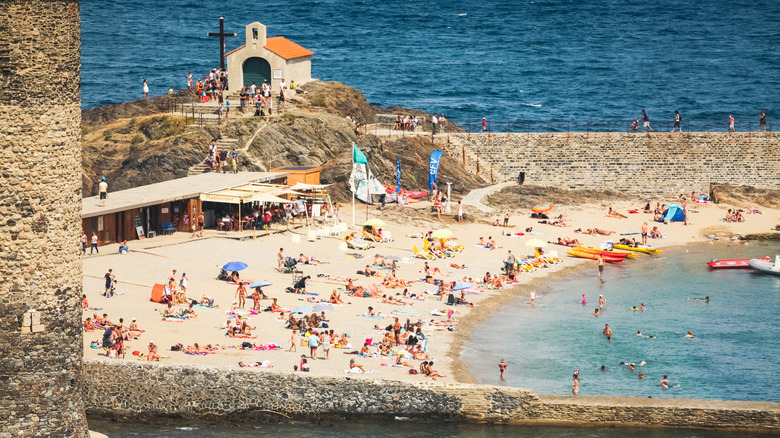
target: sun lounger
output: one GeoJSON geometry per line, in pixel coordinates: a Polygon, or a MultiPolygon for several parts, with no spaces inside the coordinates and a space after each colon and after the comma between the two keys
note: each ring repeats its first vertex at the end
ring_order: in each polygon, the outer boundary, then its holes
{"type": "Polygon", "coordinates": [[[360,242],[353,240],[352,241],[348,240],[348,236],[345,236],[344,240],[347,245],[348,249],[366,250],[372,248],[372,246],[370,243],[360,242]]]}
{"type": "Polygon", "coordinates": [[[421,252],[416,245],[413,248],[414,256],[417,258],[421,258],[427,260],[433,260],[437,258],[433,255],[426,252],[421,252]]]}

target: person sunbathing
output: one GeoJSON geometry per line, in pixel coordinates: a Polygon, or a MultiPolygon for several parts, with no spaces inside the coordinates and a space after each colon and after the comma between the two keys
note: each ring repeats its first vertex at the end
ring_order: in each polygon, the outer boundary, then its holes
{"type": "Polygon", "coordinates": [[[154,341],[150,341],[148,346],[147,361],[160,361],[161,357],[158,353],[158,347],[152,342],[154,341]]]}
{"type": "Polygon", "coordinates": [[[382,295],[382,303],[390,304],[395,305],[405,305],[408,303],[398,300],[397,300],[391,296],[389,297],[385,294],[386,295],[382,295]]]}
{"type": "Polygon", "coordinates": [[[362,365],[356,363],[354,358],[352,358],[349,363],[350,370],[357,368],[358,369],[364,373],[366,372],[366,371],[362,365]]]}
{"type": "Polygon", "coordinates": [[[394,275],[389,275],[384,278],[384,279],[382,283],[386,288],[391,288],[406,287],[407,285],[405,281],[406,280],[399,279],[393,276],[394,275]]]}
{"type": "Polygon", "coordinates": [[[660,230],[659,230],[657,226],[653,227],[649,234],[649,237],[654,238],[660,238],[661,236],[660,230]]]}
{"type": "Polygon", "coordinates": [[[483,278],[483,283],[488,284],[490,284],[493,280],[493,279],[490,273],[488,272],[487,271],[485,275],[483,278]]]}
{"type": "Polygon", "coordinates": [[[412,351],[409,351],[413,354],[413,358],[416,360],[430,360],[431,358],[429,354],[425,351],[422,349],[422,345],[417,344],[412,351]]]}
{"type": "Polygon", "coordinates": [[[338,293],[336,289],[334,289],[330,297],[329,302],[332,304],[344,304],[343,300],[342,300],[339,291],[338,293]]]}
{"type": "Polygon", "coordinates": [[[89,316],[83,324],[83,327],[85,331],[90,331],[95,330],[95,325],[93,320],[92,320],[89,316]]]}
{"type": "Polygon", "coordinates": [[[418,232],[405,235],[407,236],[405,237],[416,239],[425,237],[425,233],[423,230],[422,232],[418,232]]]}
{"type": "Polygon", "coordinates": [[[211,297],[204,294],[201,299],[199,303],[199,304],[203,306],[214,307],[219,307],[214,305],[214,299],[211,297]]]}
{"type": "Polygon", "coordinates": [[[313,257],[307,256],[302,253],[300,253],[299,257],[298,262],[304,264],[308,264],[316,266],[322,264],[322,262],[317,259],[313,257]]]}
{"type": "Polygon", "coordinates": [[[492,250],[497,248],[495,240],[493,240],[492,236],[489,236],[486,244],[485,247],[492,250]]]}
{"type": "Polygon", "coordinates": [[[420,367],[420,372],[428,377],[431,377],[435,382],[437,377],[445,378],[446,376],[441,374],[437,371],[432,369],[431,364],[433,362],[424,361],[420,367]]]}
{"type": "Polygon", "coordinates": [[[435,274],[441,274],[440,268],[436,267],[430,267],[427,261],[424,264],[423,272],[426,274],[430,275],[435,274]]]}
{"type": "Polygon", "coordinates": [[[380,355],[385,357],[392,356],[392,353],[390,349],[390,346],[388,345],[383,344],[380,348],[380,355]]]}
{"type": "Polygon", "coordinates": [[[652,213],[652,210],[649,202],[644,206],[643,211],[643,213],[652,213]]]}
{"type": "Polygon", "coordinates": [[[167,305],[167,309],[166,307],[164,311],[164,316],[167,317],[178,317],[179,315],[177,311],[177,309],[173,308],[172,303],[169,302],[167,305]]]}
{"type": "Polygon", "coordinates": [[[413,367],[408,362],[404,361],[402,361],[401,357],[403,356],[399,355],[398,354],[396,361],[396,365],[398,366],[409,367],[413,367]]]}
{"type": "Polygon", "coordinates": [[[349,344],[348,338],[346,333],[344,333],[339,340],[338,343],[342,348],[346,348],[349,344]]]}
{"type": "Polygon", "coordinates": [[[500,226],[501,224],[498,218],[497,218],[493,221],[492,225],[495,226],[500,226]]]}
{"type": "Polygon", "coordinates": [[[238,271],[233,271],[228,278],[227,282],[231,283],[238,283],[240,280],[238,271]]]}
{"type": "Polygon", "coordinates": [[[449,265],[451,268],[458,269],[464,269],[466,268],[465,264],[460,265],[454,264],[456,263],[452,263],[449,265]]]}
{"type": "Polygon", "coordinates": [[[564,227],[568,226],[567,222],[566,224],[567,219],[561,214],[556,218],[548,222],[549,225],[564,227]]]}
{"type": "Polygon", "coordinates": [[[609,207],[609,209],[607,213],[606,214],[607,217],[620,218],[627,218],[627,216],[619,213],[616,211],[611,208],[613,207],[609,207]]]}
{"type": "Polygon", "coordinates": [[[366,265],[364,270],[363,271],[365,276],[375,276],[377,273],[377,271],[375,271],[372,269],[371,269],[370,265],[366,265]]]}
{"type": "Polygon", "coordinates": [[[487,246],[486,245],[486,242],[485,242],[483,237],[480,237],[478,242],[477,245],[483,247],[487,246]]]}
{"type": "Polygon", "coordinates": [[[278,305],[277,298],[273,298],[272,301],[270,308],[270,311],[273,312],[282,312],[282,310],[281,306],[278,305]]]}
{"type": "Polygon", "coordinates": [[[210,343],[208,345],[204,347],[200,347],[198,343],[196,343],[192,346],[187,346],[184,350],[184,352],[189,353],[195,353],[204,354],[215,353],[215,350],[210,343]]]}
{"type": "Polygon", "coordinates": [[[249,326],[248,322],[246,320],[241,322],[240,330],[241,334],[246,335],[251,335],[251,330],[253,330],[257,328],[253,326],[249,326]]]}
{"type": "Polygon", "coordinates": [[[364,355],[371,355],[369,346],[370,347],[368,343],[364,343],[364,344],[359,351],[359,353],[357,354],[364,355]]]}
{"type": "Polygon", "coordinates": [[[373,265],[376,266],[387,266],[391,265],[386,259],[379,254],[375,254],[373,261],[373,265]]]}
{"type": "Polygon", "coordinates": [[[82,298],[82,306],[83,310],[86,310],[90,308],[89,305],[87,298],[88,297],[84,294],[82,298]]]}

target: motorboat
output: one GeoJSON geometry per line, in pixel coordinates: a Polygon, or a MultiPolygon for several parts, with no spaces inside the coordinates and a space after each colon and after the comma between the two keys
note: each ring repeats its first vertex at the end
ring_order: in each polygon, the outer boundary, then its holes
{"type": "Polygon", "coordinates": [[[780,276],[780,255],[776,255],[774,263],[761,259],[750,259],[748,263],[755,271],[753,272],[761,273],[765,273],[780,276]]]}
{"type": "MultiPolygon", "coordinates": [[[[750,259],[734,259],[724,260],[714,259],[706,263],[712,269],[748,269],[751,267],[749,264],[750,259]]],[[[770,261],[770,257],[763,257],[755,260],[770,261]]]]}

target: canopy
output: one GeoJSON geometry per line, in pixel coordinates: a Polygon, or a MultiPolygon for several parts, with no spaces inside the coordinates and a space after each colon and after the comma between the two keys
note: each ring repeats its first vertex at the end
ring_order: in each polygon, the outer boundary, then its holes
{"type": "Polygon", "coordinates": [[[228,263],[222,267],[225,271],[240,271],[245,269],[249,266],[248,265],[242,262],[234,261],[228,263]]]}
{"type": "Polygon", "coordinates": [[[272,285],[272,283],[267,281],[258,281],[249,285],[250,289],[251,288],[263,287],[272,285]]]}
{"type": "Polygon", "coordinates": [[[548,244],[547,243],[539,239],[532,239],[528,241],[527,241],[525,245],[524,246],[537,248],[538,247],[544,247],[548,244]]]}
{"type": "Polygon", "coordinates": [[[434,231],[433,232],[431,236],[431,237],[439,239],[444,238],[448,238],[452,236],[453,235],[452,231],[451,231],[447,229],[438,229],[434,231]]]}
{"type": "Polygon", "coordinates": [[[367,226],[378,227],[385,226],[386,224],[385,222],[381,220],[376,218],[373,218],[363,223],[363,226],[367,226]]]}
{"type": "Polygon", "coordinates": [[[470,288],[477,286],[476,285],[470,282],[459,282],[453,287],[453,291],[457,291],[470,288]]]}
{"type": "Polygon", "coordinates": [[[667,210],[664,216],[664,220],[670,222],[681,222],[685,220],[685,214],[682,208],[679,204],[671,204],[667,210]]]}
{"type": "Polygon", "coordinates": [[[299,182],[289,188],[293,190],[300,190],[305,191],[320,190],[324,188],[328,187],[332,184],[308,184],[299,182]]]}
{"type": "Polygon", "coordinates": [[[253,196],[244,202],[251,202],[272,203],[293,203],[293,201],[287,199],[281,198],[269,193],[258,194],[253,196]]]}
{"type": "Polygon", "coordinates": [[[544,203],[546,204],[538,204],[531,208],[532,211],[537,213],[541,213],[549,211],[552,209],[552,205],[544,203]]]}

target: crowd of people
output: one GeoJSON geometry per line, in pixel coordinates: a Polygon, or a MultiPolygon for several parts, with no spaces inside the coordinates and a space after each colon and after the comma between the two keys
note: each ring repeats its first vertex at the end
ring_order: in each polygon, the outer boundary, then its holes
{"type": "MultiPolygon", "coordinates": [[[[651,125],[651,120],[645,109],[642,109],[640,117],[637,119],[632,121],[629,127],[629,132],[637,132],[641,124],[643,132],[654,131],[651,125]]],[[[682,116],[678,110],[674,110],[673,120],[673,125],[670,132],[677,132],[682,133],[682,116]]],[[[766,110],[760,110],[758,115],[759,119],[758,132],[766,132],[766,110]]],[[[733,115],[729,113],[728,118],[728,128],[729,132],[735,132],[735,119],[733,115]]]]}

